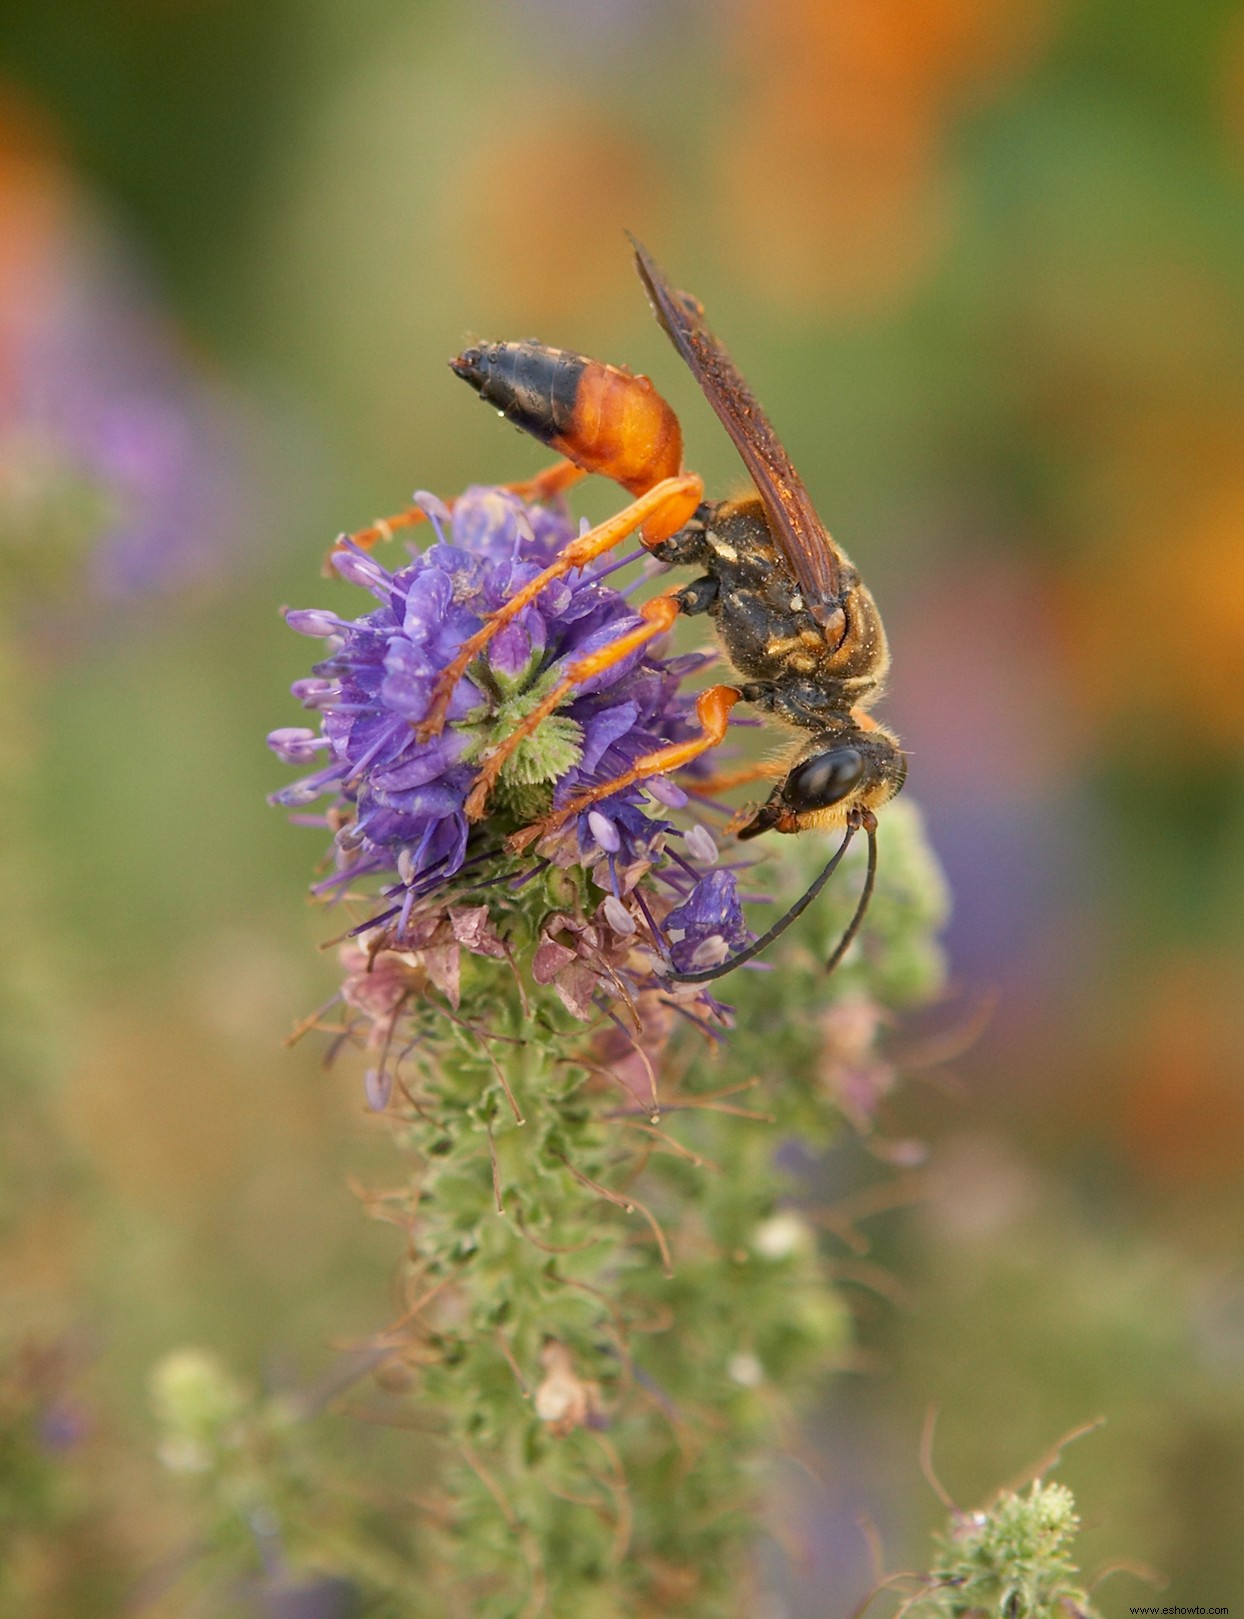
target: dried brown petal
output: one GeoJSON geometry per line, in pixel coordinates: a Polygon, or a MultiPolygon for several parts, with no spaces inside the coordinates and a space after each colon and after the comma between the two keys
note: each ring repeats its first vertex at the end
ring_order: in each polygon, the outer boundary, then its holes
{"type": "Polygon", "coordinates": [[[596,1015],[594,997],[600,981],[600,974],[584,961],[574,961],[558,973],[553,982],[553,988],[572,1015],[583,1021],[588,1021],[596,1015]]]}
{"type": "Polygon", "coordinates": [[[574,951],[555,941],[545,938],[537,947],[532,960],[532,974],[535,981],[540,984],[548,984],[570,963],[577,959],[574,951]]]}
{"type": "Polygon", "coordinates": [[[548,1340],[541,1353],[541,1365],[545,1375],[535,1392],[534,1405],[537,1414],[556,1435],[564,1436],[577,1429],[594,1423],[602,1415],[599,1386],[580,1377],[575,1369],[573,1359],[565,1345],[556,1340],[548,1340]]]}
{"type": "Polygon", "coordinates": [[[460,1006],[460,946],[455,940],[451,942],[424,950],[422,956],[428,976],[436,987],[441,990],[455,1010],[460,1006]]]}
{"type": "Polygon", "coordinates": [[[498,934],[491,922],[487,905],[475,907],[450,907],[449,918],[454,938],[471,952],[500,960],[505,958],[506,952],[498,934]]]}

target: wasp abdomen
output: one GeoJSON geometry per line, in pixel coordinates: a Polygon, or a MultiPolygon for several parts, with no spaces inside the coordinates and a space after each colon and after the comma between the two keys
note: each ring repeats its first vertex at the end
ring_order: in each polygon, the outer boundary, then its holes
{"type": "Polygon", "coordinates": [[[550,444],[571,425],[580,380],[588,362],[577,355],[528,342],[498,343],[470,348],[451,362],[452,369],[509,419],[541,441],[550,444]]]}
{"type": "Polygon", "coordinates": [[[682,436],[676,416],[648,379],[618,367],[530,341],[488,344],[470,348],[450,363],[453,370],[515,424],[588,471],[610,477],[633,494],[639,495],[682,470],[682,436]]]}

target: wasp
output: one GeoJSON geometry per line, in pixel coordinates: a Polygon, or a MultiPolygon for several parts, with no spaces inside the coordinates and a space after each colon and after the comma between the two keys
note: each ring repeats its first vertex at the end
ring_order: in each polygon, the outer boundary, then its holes
{"type": "MultiPolygon", "coordinates": [[[[708,687],[696,700],[699,735],[644,755],[625,773],[578,794],[545,819],[513,835],[510,846],[522,849],[623,787],[681,768],[723,740],[733,706],[743,701],[803,737],[783,759],[734,776],[730,783],[777,776],[771,794],[736,832],[740,839],[817,829],[843,829],[840,846],[807,892],[763,937],[711,969],[671,975],[682,982],[706,982],[756,956],[812,902],[839,864],[854,834],[863,829],[870,845],[866,876],[854,916],[828,965],[836,966],[857,931],[873,890],[877,864],[876,811],[903,787],[907,762],[895,735],[871,717],[890,663],[879,609],[846,554],[831,538],[773,428],[693,296],[674,289],[646,249],[632,238],[637,269],[658,320],[736,446],[754,487],[737,499],[708,500],[700,476],[684,468],[682,432],[676,414],[646,376],[530,340],[471,346],[450,362],[452,369],[506,418],[561,455],[557,463],[513,489],[527,499],[548,500],[588,473],[609,477],[633,498],[620,512],[568,543],[552,564],[516,593],[468,639],[442,675],[417,733],[426,741],[443,729],[454,687],[492,638],[553,580],[587,565],[633,535],[662,564],[697,569],[698,577],[643,604],[638,627],[572,665],[546,698],[484,762],[465,806],[472,820],[484,817],[491,788],[511,752],[584,681],[668,631],[680,616],[707,615],[739,682],[708,687]]],[[[352,537],[365,546],[423,515],[413,507],[352,537]]]]}

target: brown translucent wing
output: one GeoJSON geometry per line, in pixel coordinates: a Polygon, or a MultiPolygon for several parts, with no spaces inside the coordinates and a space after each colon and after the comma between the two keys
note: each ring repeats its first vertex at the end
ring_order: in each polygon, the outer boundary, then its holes
{"type": "Polygon", "coordinates": [[[761,496],[772,531],[788,560],[813,615],[837,605],[840,580],[839,556],[817,515],[808,494],[771,425],[727,352],[705,324],[702,306],[692,295],[674,290],[645,248],[632,237],[638,269],[661,325],[689,367],[741,455],[761,496]]]}

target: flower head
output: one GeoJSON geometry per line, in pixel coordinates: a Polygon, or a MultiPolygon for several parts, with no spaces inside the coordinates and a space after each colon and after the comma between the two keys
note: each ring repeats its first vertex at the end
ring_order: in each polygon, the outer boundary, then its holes
{"type": "MultiPolygon", "coordinates": [[[[427,741],[417,735],[440,675],[483,622],[551,562],[574,534],[566,517],[496,489],[474,488],[448,509],[432,496],[418,497],[434,529],[434,543],[392,572],[348,542],[334,554],[335,571],[376,598],[372,610],[353,620],[319,608],[286,613],[291,628],[325,642],[327,655],[292,689],[320,726],[277,729],[268,740],[282,759],[319,767],[274,795],[274,802],[299,810],[328,797],[336,871],[319,886],[321,894],[372,892],[365,968],[348,961],[345,1000],[378,1027],[393,1016],[392,998],[412,993],[412,976],[432,981],[457,1006],[460,952],[504,958],[508,949],[504,913],[534,891],[541,896],[532,971],[577,1017],[589,1018],[602,985],[634,995],[669,972],[720,961],[747,938],[734,872],[718,867],[715,841],[704,827],[670,818],[689,801],[685,790],[666,777],[629,785],[596,800],[524,858],[508,851],[505,839],[585,791],[625,774],[643,754],[696,735],[692,695],[683,690],[684,678],[707,661],[700,655],[666,659],[650,647],[629,654],[577,686],[506,758],[482,821],[470,821],[466,802],[481,763],[552,691],[571,663],[612,643],[641,622],[624,592],[605,580],[620,564],[585,569],[553,581],[493,638],[454,689],[444,729],[427,741]],[[379,966],[384,985],[360,986],[359,972],[379,966]]],[[[670,988],[689,1001],[709,997],[670,988]]]]}

